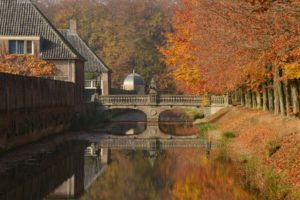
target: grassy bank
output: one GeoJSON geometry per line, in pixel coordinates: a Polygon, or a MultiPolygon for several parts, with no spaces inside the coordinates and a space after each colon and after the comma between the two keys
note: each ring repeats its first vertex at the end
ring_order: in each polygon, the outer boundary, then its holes
{"type": "Polygon", "coordinates": [[[234,160],[241,163],[241,171],[246,183],[246,187],[254,193],[261,199],[270,199],[274,200],[287,199],[300,199],[300,120],[291,118],[276,116],[272,114],[240,108],[231,108],[222,111],[211,117],[209,125],[204,125],[210,130],[204,130],[209,138],[220,141],[226,145],[226,153],[234,160]]]}

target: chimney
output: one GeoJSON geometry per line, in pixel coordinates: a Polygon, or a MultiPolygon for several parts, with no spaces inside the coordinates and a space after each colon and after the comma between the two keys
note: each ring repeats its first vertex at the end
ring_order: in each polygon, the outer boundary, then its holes
{"type": "Polygon", "coordinates": [[[70,20],[70,32],[73,33],[77,33],[77,21],[75,20],[70,20]]]}

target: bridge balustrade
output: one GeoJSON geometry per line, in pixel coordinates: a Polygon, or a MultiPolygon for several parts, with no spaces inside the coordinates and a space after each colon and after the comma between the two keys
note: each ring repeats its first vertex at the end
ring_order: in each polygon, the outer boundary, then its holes
{"type": "Polygon", "coordinates": [[[190,96],[176,95],[160,95],[158,99],[158,104],[161,105],[193,105],[198,106],[202,105],[202,97],[200,96],[194,96],[188,95],[190,96]]]}
{"type": "Polygon", "coordinates": [[[110,95],[108,96],[99,96],[97,100],[99,104],[109,106],[134,106],[132,105],[141,106],[149,106],[153,105],[160,106],[216,106],[224,106],[228,105],[228,97],[224,95],[225,96],[215,96],[205,97],[201,96],[183,95],[110,95]]]}
{"type": "Polygon", "coordinates": [[[149,100],[149,96],[147,95],[139,95],[135,96],[131,95],[111,95],[109,96],[100,96],[98,100],[100,104],[105,105],[143,105],[147,104],[149,100]]]}
{"type": "Polygon", "coordinates": [[[228,105],[228,96],[224,95],[225,96],[216,96],[214,95],[210,97],[211,105],[220,106],[228,105]]]}
{"type": "Polygon", "coordinates": [[[99,96],[98,101],[101,105],[115,106],[120,105],[171,105],[187,105],[200,106],[202,103],[202,97],[200,96],[194,96],[172,95],[161,95],[157,96],[147,95],[110,95],[108,96],[99,96]]]}

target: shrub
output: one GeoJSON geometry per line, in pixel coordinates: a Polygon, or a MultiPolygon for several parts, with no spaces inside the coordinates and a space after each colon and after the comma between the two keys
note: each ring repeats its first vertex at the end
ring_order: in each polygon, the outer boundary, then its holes
{"type": "Polygon", "coordinates": [[[213,124],[209,123],[205,123],[207,124],[199,125],[198,128],[199,134],[203,136],[208,132],[214,130],[218,129],[217,128],[217,126],[213,124]]]}
{"type": "Polygon", "coordinates": [[[276,153],[281,147],[278,143],[277,141],[272,141],[268,143],[267,146],[268,153],[269,157],[270,157],[276,153]]]}
{"type": "Polygon", "coordinates": [[[291,192],[291,187],[283,181],[283,180],[280,174],[279,174],[272,169],[267,169],[265,170],[264,171],[264,176],[265,184],[264,189],[262,192],[263,197],[269,199],[276,200],[287,199],[291,199],[288,197],[291,192]]]}
{"type": "Polygon", "coordinates": [[[236,137],[236,134],[233,132],[227,131],[229,132],[224,132],[222,136],[224,137],[222,138],[231,139],[236,137]]]}

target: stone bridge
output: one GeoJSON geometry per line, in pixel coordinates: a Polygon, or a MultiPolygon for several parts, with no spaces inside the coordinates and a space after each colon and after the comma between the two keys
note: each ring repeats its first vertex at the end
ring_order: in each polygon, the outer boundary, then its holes
{"type": "Polygon", "coordinates": [[[98,96],[95,100],[98,105],[98,111],[100,112],[111,109],[132,109],[139,110],[145,113],[147,117],[147,122],[158,122],[160,114],[164,111],[169,110],[175,108],[194,108],[198,110],[203,113],[206,117],[217,112],[219,110],[227,106],[228,106],[228,96],[197,96],[175,95],[110,95],[106,96],[98,96]]]}

